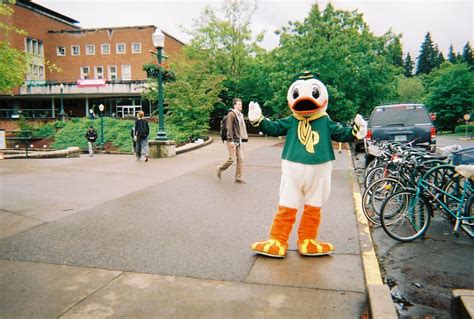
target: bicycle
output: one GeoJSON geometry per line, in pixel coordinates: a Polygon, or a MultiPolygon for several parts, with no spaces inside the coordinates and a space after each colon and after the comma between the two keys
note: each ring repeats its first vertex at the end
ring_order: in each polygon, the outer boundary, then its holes
{"type": "Polygon", "coordinates": [[[473,203],[474,199],[473,191],[474,185],[474,165],[441,165],[430,170],[418,179],[416,189],[406,189],[390,195],[383,203],[380,212],[380,221],[385,232],[393,239],[404,242],[413,241],[423,236],[429,227],[430,221],[433,214],[433,210],[439,208],[454,221],[453,232],[457,237],[461,224],[474,225],[473,203]],[[461,187],[452,187],[453,181],[461,187]],[[459,175],[453,175],[454,171],[459,175]]]}

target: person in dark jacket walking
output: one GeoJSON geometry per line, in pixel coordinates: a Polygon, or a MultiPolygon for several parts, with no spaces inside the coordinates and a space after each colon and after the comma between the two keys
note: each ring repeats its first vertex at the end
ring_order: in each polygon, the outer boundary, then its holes
{"type": "Polygon", "coordinates": [[[88,147],[89,155],[91,158],[94,154],[94,143],[96,142],[97,138],[97,133],[93,127],[92,124],[87,131],[85,135],[86,138],[88,142],[88,147]]]}
{"type": "Polygon", "coordinates": [[[144,118],[144,111],[140,111],[138,114],[138,118],[135,123],[136,147],[136,154],[137,160],[141,160],[140,159],[143,154],[145,157],[145,162],[147,162],[149,158],[148,142],[149,128],[148,122],[144,118]]]}
{"type": "Polygon", "coordinates": [[[246,184],[246,181],[242,178],[243,156],[243,147],[242,142],[247,142],[248,136],[242,112],[242,103],[241,99],[235,98],[233,100],[233,109],[230,109],[227,116],[227,121],[226,125],[227,129],[227,139],[226,141],[228,153],[228,157],[225,162],[218,166],[216,170],[218,179],[222,179],[222,172],[231,166],[234,161],[236,161],[235,183],[246,184]]]}

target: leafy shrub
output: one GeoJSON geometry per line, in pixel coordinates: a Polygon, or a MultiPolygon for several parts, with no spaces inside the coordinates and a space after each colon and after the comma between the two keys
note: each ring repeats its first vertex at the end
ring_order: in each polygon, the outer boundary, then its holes
{"type": "MultiPolygon", "coordinates": [[[[76,146],[82,149],[87,149],[87,142],[85,135],[87,130],[90,125],[94,127],[98,135],[97,145],[101,142],[101,123],[100,118],[96,119],[77,118],[72,121],[60,122],[65,126],[55,134],[55,141],[52,147],[56,149],[63,149],[72,146],[76,146]]],[[[132,145],[131,130],[134,125],[134,120],[125,120],[105,117],[103,118],[104,132],[104,144],[110,143],[121,152],[132,152],[132,145]]],[[[166,123],[166,131],[169,138],[175,140],[177,144],[191,140],[189,134],[180,131],[173,126],[166,123]]],[[[155,138],[158,127],[157,123],[149,122],[150,130],[149,140],[155,138]]],[[[44,128],[45,132],[48,129],[44,128]]]]}
{"type": "Polygon", "coordinates": [[[39,126],[32,131],[32,137],[34,138],[41,139],[50,138],[54,136],[56,131],[55,127],[51,124],[47,124],[39,126]]]}
{"type": "MultiPolygon", "coordinates": [[[[465,125],[460,125],[456,126],[455,131],[457,133],[465,133],[466,131],[466,125],[464,124],[465,125]]],[[[467,126],[467,131],[470,132],[474,132],[474,125],[472,124],[471,124],[467,126]]]]}

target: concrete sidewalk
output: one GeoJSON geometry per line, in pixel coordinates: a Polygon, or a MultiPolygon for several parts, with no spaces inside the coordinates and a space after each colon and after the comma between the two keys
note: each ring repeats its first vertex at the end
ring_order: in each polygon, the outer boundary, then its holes
{"type": "Polygon", "coordinates": [[[303,258],[297,253],[295,229],[290,238],[290,252],[284,260],[255,256],[249,248],[252,242],[266,238],[277,205],[280,171],[281,140],[270,138],[254,138],[246,145],[244,174],[248,184],[233,184],[234,167],[224,172],[222,182],[215,177],[215,166],[226,158],[226,149],[219,140],[207,146],[169,159],[151,159],[149,163],[135,161],[132,156],[98,155],[92,158],[85,156],[70,159],[18,160],[3,161],[0,167],[1,185],[0,230],[0,318],[100,318],[107,317],[130,318],[357,318],[367,312],[369,303],[373,317],[393,316],[394,309],[387,299],[377,266],[370,258],[372,247],[368,233],[357,214],[357,191],[348,152],[336,153],[338,159],[334,162],[332,195],[324,207],[320,238],[334,243],[336,250],[334,255],[314,258],[303,258]]]}

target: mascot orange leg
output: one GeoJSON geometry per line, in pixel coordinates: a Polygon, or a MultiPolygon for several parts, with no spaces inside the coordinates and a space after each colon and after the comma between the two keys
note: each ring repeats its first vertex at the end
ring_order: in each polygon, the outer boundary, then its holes
{"type": "Polygon", "coordinates": [[[298,231],[298,249],[301,255],[308,256],[317,256],[330,254],[334,249],[333,245],[329,243],[325,243],[316,241],[318,231],[321,219],[321,208],[308,205],[305,205],[303,213],[298,231]]]}
{"type": "Polygon", "coordinates": [[[252,249],[259,254],[266,255],[266,256],[283,258],[286,254],[288,246],[287,244],[289,235],[296,217],[297,209],[282,206],[278,206],[278,211],[276,214],[270,230],[270,239],[266,241],[261,242],[257,242],[252,245],[252,249]]]}

